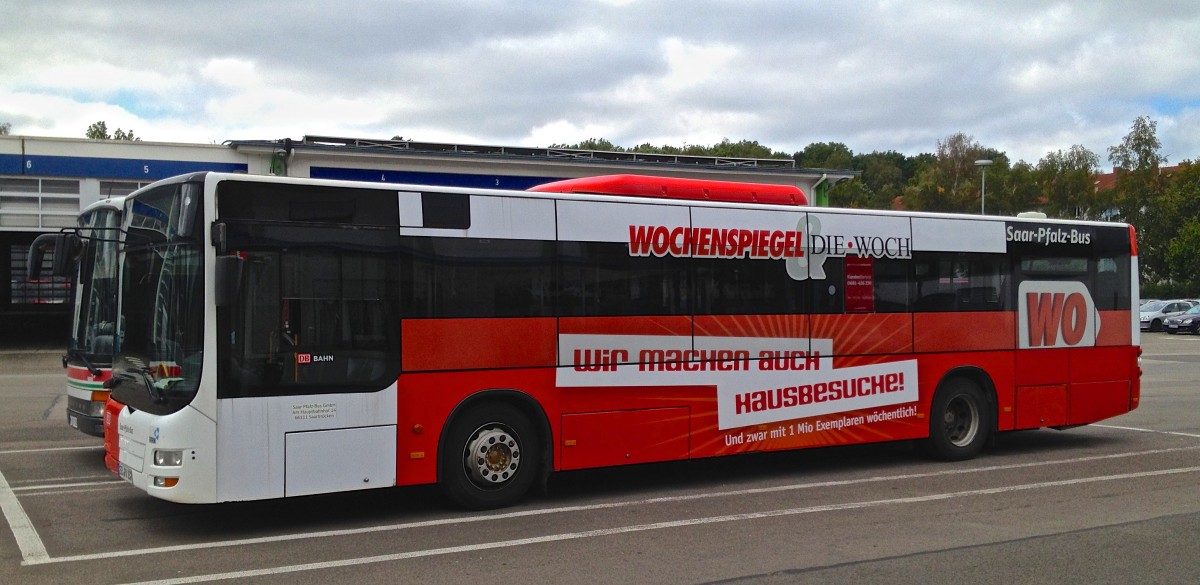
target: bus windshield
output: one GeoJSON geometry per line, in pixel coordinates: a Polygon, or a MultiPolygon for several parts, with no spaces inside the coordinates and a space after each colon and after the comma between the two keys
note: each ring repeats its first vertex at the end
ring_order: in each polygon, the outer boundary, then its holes
{"type": "Polygon", "coordinates": [[[199,187],[195,183],[165,185],[131,197],[126,206],[126,234],[120,285],[118,330],[112,387],[114,398],[123,404],[155,414],[167,414],[178,411],[191,402],[198,388],[203,350],[204,305],[201,237],[196,225],[195,209],[199,202],[199,187]]]}
{"type": "Polygon", "coordinates": [[[85,214],[80,219],[80,235],[85,243],[78,267],[75,310],[70,345],[71,352],[89,363],[108,365],[111,361],[116,314],[117,280],[117,243],[120,220],[120,210],[115,208],[101,208],[85,214]]]}

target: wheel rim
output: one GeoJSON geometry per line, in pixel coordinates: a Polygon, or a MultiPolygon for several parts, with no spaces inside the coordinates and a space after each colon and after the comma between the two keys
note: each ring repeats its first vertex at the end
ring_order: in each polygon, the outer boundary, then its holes
{"type": "Polygon", "coordinates": [[[520,438],[510,429],[498,423],[489,423],[476,430],[471,436],[464,451],[464,466],[471,481],[481,487],[491,489],[501,487],[515,476],[520,468],[521,456],[520,438]]]}
{"type": "Polygon", "coordinates": [[[964,447],[971,444],[979,430],[980,420],[978,407],[974,401],[962,396],[957,396],[950,401],[944,413],[943,423],[947,439],[954,445],[958,447],[964,447]]]}

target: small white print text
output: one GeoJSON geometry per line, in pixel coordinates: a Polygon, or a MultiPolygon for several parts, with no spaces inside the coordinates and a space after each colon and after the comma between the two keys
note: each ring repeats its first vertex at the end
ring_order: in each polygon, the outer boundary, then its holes
{"type": "Polygon", "coordinates": [[[917,413],[917,406],[903,406],[891,409],[874,411],[864,415],[840,416],[833,418],[826,417],[789,424],[781,424],[768,429],[725,434],[725,446],[752,444],[763,441],[785,439],[789,437],[817,432],[836,431],[865,424],[876,423],[914,417],[917,413]]]}
{"type": "Polygon", "coordinates": [[[337,414],[337,403],[307,403],[305,404],[295,404],[292,408],[292,415],[294,420],[305,420],[334,418],[337,414]]]}

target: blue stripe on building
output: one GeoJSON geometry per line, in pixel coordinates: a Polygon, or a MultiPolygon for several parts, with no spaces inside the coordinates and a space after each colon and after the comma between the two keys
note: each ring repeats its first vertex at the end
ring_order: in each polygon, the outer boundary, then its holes
{"type": "Polygon", "coordinates": [[[534,186],[558,180],[559,178],[447,173],[420,172],[389,170],[353,169],[315,166],[310,169],[310,178],[386,183],[404,183],[421,185],[520,190],[525,190],[534,186]]]}
{"type": "Polygon", "coordinates": [[[13,175],[22,174],[21,167],[22,167],[21,163],[22,157],[19,155],[10,155],[0,154],[0,175],[13,175]]]}
{"type": "Polygon", "coordinates": [[[151,181],[183,174],[201,171],[248,172],[248,165],[244,163],[229,163],[165,160],[31,155],[0,155],[0,174],[11,175],[27,175],[57,177],[87,177],[107,179],[125,179],[151,181]]]}

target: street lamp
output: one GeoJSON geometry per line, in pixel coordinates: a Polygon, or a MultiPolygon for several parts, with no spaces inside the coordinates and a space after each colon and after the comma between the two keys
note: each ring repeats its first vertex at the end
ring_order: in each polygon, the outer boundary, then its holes
{"type": "Polygon", "coordinates": [[[982,171],[981,192],[981,214],[985,214],[986,190],[986,171],[988,167],[994,164],[994,161],[987,159],[981,159],[974,162],[975,166],[981,167],[982,171]]]}

